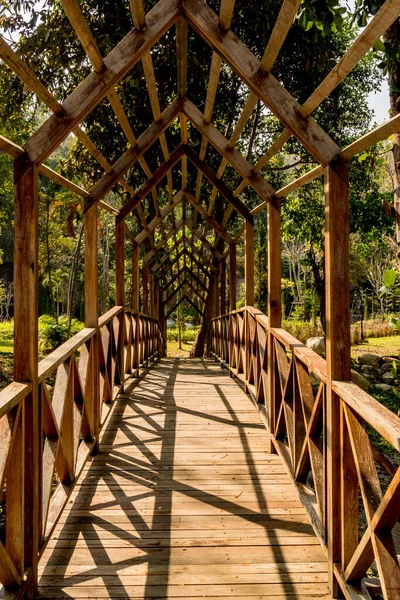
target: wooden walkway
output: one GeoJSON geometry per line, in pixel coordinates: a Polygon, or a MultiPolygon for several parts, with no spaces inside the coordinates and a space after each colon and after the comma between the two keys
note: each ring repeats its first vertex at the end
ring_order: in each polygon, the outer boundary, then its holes
{"type": "Polygon", "coordinates": [[[44,554],[40,566],[40,597],[47,598],[208,598],[241,597],[250,600],[269,598],[276,600],[330,598],[327,586],[327,562],[303,508],[278,456],[266,454],[266,431],[253,404],[235,381],[212,360],[163,359],[142,381],[129,383],[116,405],[102,436],[101,451],[87,466],[44,554]]]}

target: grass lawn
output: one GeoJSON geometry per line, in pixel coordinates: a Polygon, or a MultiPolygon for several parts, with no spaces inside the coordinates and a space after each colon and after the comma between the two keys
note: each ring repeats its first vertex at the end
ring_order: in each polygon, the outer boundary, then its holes
{"type": "Polygon", "coordinates": [[[193,346],[193,342],[188,343],[182,342],[182,349],[180,350],[178,346],[178,342],[167,342],[167,357],[189,357],[190,352],[193,346]]]}
{"type": "Polygon", "coordinates": [[[356,359],[360,354],[369,353],[375,353],[384,356],[400,356],[400,336],[388,336],[390,337],[369,338],[363,343],[351,347],[351,354],[353,359],[356,359]]]}

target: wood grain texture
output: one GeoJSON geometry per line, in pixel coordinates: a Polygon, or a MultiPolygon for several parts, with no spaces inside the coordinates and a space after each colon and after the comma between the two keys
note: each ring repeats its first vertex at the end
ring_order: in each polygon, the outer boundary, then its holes
{"type": "Polygon", "coordinates": [[[278,456],[266,454],[267,433],[252,402],[215,362],[208,359],[163,359],[138,385],[129,380],[101,437],[100,452],[86,468],[73,493],[69,507],[62,516],[43,555],[40,567],[39,598],[122,598],[227,597],[260,598],[330,598],[327,586],[327,562],[303,508],[278,456]]]}

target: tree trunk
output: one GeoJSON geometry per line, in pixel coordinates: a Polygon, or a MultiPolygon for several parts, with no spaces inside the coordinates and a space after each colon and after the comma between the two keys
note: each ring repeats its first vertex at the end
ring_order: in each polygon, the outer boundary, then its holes
{"type": "Polygon", "coordinates": [[[80,251],[84,228],[82,225],[74,251],[72,264],[69,276],[67,298],[67,307],[68,329],[67,333],[68,337],[70,336],[71,324],[72,321],[73,303],[75,288],[77,272],[79,261],[80,251]]]}
{"type": "Polygon", "coordinates": [[[55,302],[53,291],[52,283],[51,264],[50,257],[49,234],[49,219],[50,203],[48,198],[46,198],[46,227],[45,231],[46,241],[47,265],[48,276],[49,290],[50,300],[52,308],[53,315],[58,323],[58,311],[55,302]]]}

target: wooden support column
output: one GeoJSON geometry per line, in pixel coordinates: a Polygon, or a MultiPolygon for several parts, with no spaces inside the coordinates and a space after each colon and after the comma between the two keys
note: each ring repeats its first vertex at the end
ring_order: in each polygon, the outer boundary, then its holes
{"type": "Polygon", "coordinates": [[[115,232],[115,300],[116,306],[125,306],[125,291],[124,254],[124,245],[125,225],[123,219],[118,223],[116,219],[115,232]]]}
{"type": "Polygon", "coordinates": [[[245,305],[254,306],[254,228],[253,224],[246,221],[245,224],[245,305]]]}
{"type": "Polygon", "coordinates": [[[225,314],[226,312],[226,262],[224,258],[220,263],[220,311],[221,315],[225,314]]]}
{"type": "MultiPolygon", "coordinates": [[[[125,224],[122,219],[119,223],[116,218],[115,233],[115,305],[125,307],[125,257],[124,252],[125,230],[125,224]]],[[[122,386],[125,378],[125,314],[123,310],[119,318],[119,329],[118,344],[117,348],[120,379],[122,386]]]]}
{"type": "MultiPolygon", "coordinates": [[[[269,328],[277,328],[281,327],[282,312],[281,287],[281,230],[280,201],[278,198],[273,206],[272,202],[268,204],[268,324],[269,328]]],[[[275,386],[280,384],[275,379],[274,339],[269,330],[268,337],[268,369],[267,402],[269,429],[273,436],[275,433],[275,422],[276,418],[275,403],[275,386]]],[[[269,452],[274,452],[275,448],[270,438],[268,448],[269,452]]]]}
{"type": "Polygon", "coordinates": [[[132,250],[132,310],[139,311],[139,246],[133,241],[132,250]]]}
{"type": "MultiPolygon", "coordinates": [[[[131,302],[133,311],[139,311],[139,291],[140,287],[139,274],[139,245],[135,242],[133,242],[132,247],[132,300],[131,302]]],[[[134,314],[132,317],[135,325],[134,331],[133,350],[133,367],[138,377],[139,357],[139,335],[140,323],[139,316],[134,314]]]]}
{"type": "Polygon", "coordinates": [[[150,298],[149,307],[149,315],[153,317],[154,317],[155,313],[155,298],[154,281],[154,277],[153,273],[149,273],[149,300],[150,298]]]}
{"type": "Polygon", "coordinates": [[[142,269],[142,311],[144,314],[148,314],[148,267],[147,263],[144,263],[142,269]]]}
{"type": "Polygon", "coordinates": [[[219,269],[215,272],[214,276],[214,280],[213,299],[213,317],[217,317],[220,314],[219,309],[220,309],[219,302],[219,284],[220,276],[219,269]]]}
{"type": "Polygon", "coordinates": [[[87,403],[87,409],[91,404],[91,408],[93,423],[93,434],[96,441],[93,452],[96,453],[99,447],[99,442],[98,438],[99,434],[101,410],[100,405],[99,352],[99,346],[100,338],[98,328],[98,233],[97,227],[98,213],[97,206],[94,205],[88,209],[84,215],[84,271],[85,275],[84,282],[85,314],[85,327],[96,328],[96,333],[91,342],[91,373],[92,395],[90,399],[87,403]]]}
{"type": "Polygon", "coordinates": [[[41,471],[40,467],[41,441],[41,429],[40,408],[38,394],[38,173],[37,166],[28,161],[24,155],[14,161],[15,198],[14,211],[14,380],[18,382],[32,382],[32,391],[23,402],[22,411],[22,426],[19,431],[18,455],[14,452],[13,467],[7,479],[7,511],[6,546],[14,563],[23,575],[24,567],[32,567],[32,578],[28,593],[29,598],[35,598],[37,583],[38,547],[41,534],[41,471]]]}
{"type": "Polygon", "coordinates": [[[229,246],[229,253],[230,267],[229,276],[230,298],[230,311],[236,310],[236,242],[231,242],[229,246]]]}
{"type": "MultiPolygon", "coordinates": [[[[326,529],[328,549],[328,570],[330,593],[337,598],[339,594],[339,587],[334,575],[333,566],[341,563],[341,524],[346,516],[341,514],[340,498],[341,494],[341,482],[340,463],[341,459],[340,442],[340,399],[332,390],[332,380],[351,380],[350,341],[350,305],[349,260],[349,207],[348,166],[347,161],[338,160],[325,168],[325,218],[326,222],[325,245],[326,329],[326,354],[327,374],[326,397],[326,429],[327,508],[326,529]]],[[[342,464],[346,465],[346,456],[342,456],[342,464]]]]}

